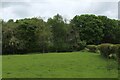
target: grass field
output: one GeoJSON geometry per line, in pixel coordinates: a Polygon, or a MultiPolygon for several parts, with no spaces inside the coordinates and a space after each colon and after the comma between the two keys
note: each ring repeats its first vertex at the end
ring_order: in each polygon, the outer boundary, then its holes
{"type": "Polygon", "coordinates": [[[1,58],[3,58],[3,75],[2,73],[3,78],[117,78],[118,76],[118,72],[116,68],[117,67],[116,63],[117,64],[114,60],[108,60],[104,59],[98,54],[86,52],[69,52],[67,53],[59,53],[41,54],[34,54],[18,55],[5,55],[1,58]]]}
{"type": "Polygon", "coordinates": [[[0,54],[0,80],[2,77],[2,56],[0,54]]]}

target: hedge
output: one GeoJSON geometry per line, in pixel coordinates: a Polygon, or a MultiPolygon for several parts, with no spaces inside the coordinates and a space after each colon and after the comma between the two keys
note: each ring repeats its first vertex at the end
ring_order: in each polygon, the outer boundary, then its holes
{"type": "Polygon", "coordinates": [[[106,58],[110,58],[109,57],[110,54],[114,54],[117,53],[117,46],[112,44],[106,43],[104,44],[98,45],[98,49],[99,49],[101,55],[106,58]]]}
{"type": "Polygon", "coordinates": [[[101,55],[106,58],[113,57],[118,60],[119,64],[120,62],[120,44],[113,44],[105,43],[107,44],[102,44],[98,45],[98,49],[99,49],[101,55]]]}
{"type": "Polygon", "coordinates": [[[117,54],[118,62],[120,65],[120,44],[115,45],[117,46],[117,54]]]}
{"type": "Polygon", "coordinates": [[[97,45],[87,45],[87,47],[85,48],[87,48],[89,52],[93,52],[96,53],[98,49],[97,50],[97,45]]]}

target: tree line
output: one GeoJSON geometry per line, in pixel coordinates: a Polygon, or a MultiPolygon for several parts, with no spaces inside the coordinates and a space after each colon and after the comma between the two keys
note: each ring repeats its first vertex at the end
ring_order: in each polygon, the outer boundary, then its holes
{"type": "Polygon", "coordinates": [[[41,18],[30,18],[20,19],[15,21],[11,19],[6,22],[3,20],[1,21],[2,25],[2,48],[3,54],[20,54],[34,52],[39,52],[43,53],[48,52],[59,52],[76,51],[83,50],[86,45],[97,44],[106,43],[119,44],[120,42],[120,36],[119,38],[120,32],[120,25],[119,27],[120,22],[119,20],[111,19],[105,16],[88,15],[88,14],[81,15],[77,15],[72,19],[68,23],[61,15],[57,14],[52,18],[50,18],[46,21],[45,21],[41,18]]]}

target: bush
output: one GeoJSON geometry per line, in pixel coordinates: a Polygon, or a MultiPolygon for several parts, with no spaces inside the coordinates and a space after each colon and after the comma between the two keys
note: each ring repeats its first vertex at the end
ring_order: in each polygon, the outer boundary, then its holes
{"type": "Polygon", "coordinates": [[[120,63],[120,44],[115,45],[111,44],[107,44],[109,43],[105,44],[102,44],[98,46],[98,48],[100,51],[101,55],[107,58],[107,57],[110,58],[118,59],[120,63]]]}
{"type": "Polygon", "coordinates": [[[78,50],[83,50],[86,46],[86,41],[79,41],[78,44],[79,48],[78,46],[78,50]]]}
{"type": "Polygon", "coordinates": [[[115,54],[117,49],[117,47],[115,45],[106,43],[107,44],[102,44],[98,46],[98,50],[99,49],[102,56],[106,58],[109,58],[110,53],[111,54],[115,54]]]}
{"type": "Polygon", "coordinates": [[[115,54],[116,52],[117,54],[118,46],[117,45],[113,45],[109,48],[111,48],[111,53],[115,54]]]}
{"type": "Polygon", "coordinates": [[[115,45],[117,46],[117,54],[118,62],[120,65],[120,44],[115,45]]]}
{"type": "Polygon", "coordinates": [[[96,53],[97,51],[97,46],[95,45],[87,45],[87,47],[85,48],[87,48],[89,52],[93,52],[96,53]]]}

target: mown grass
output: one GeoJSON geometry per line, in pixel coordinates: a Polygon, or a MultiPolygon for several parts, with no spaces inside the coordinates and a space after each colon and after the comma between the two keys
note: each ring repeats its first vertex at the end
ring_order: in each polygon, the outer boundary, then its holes
{"type": "Polygon", "coordinates": [[[117,78],[118,76],[118,72],[116,68],[117,64],[114,60],[108,60],[104,59],[98,54],[86,52],[70,52],[66,53],[58,53],[36,54],[18,55],[6,55],[2,57],[3,59],[3,75],[2,73],[3,78],[117,78]]]}
{"type": "Polygon", "coordinates": [[[0,80],[2,77],[2,56],[0,54],[0,80]]]}

